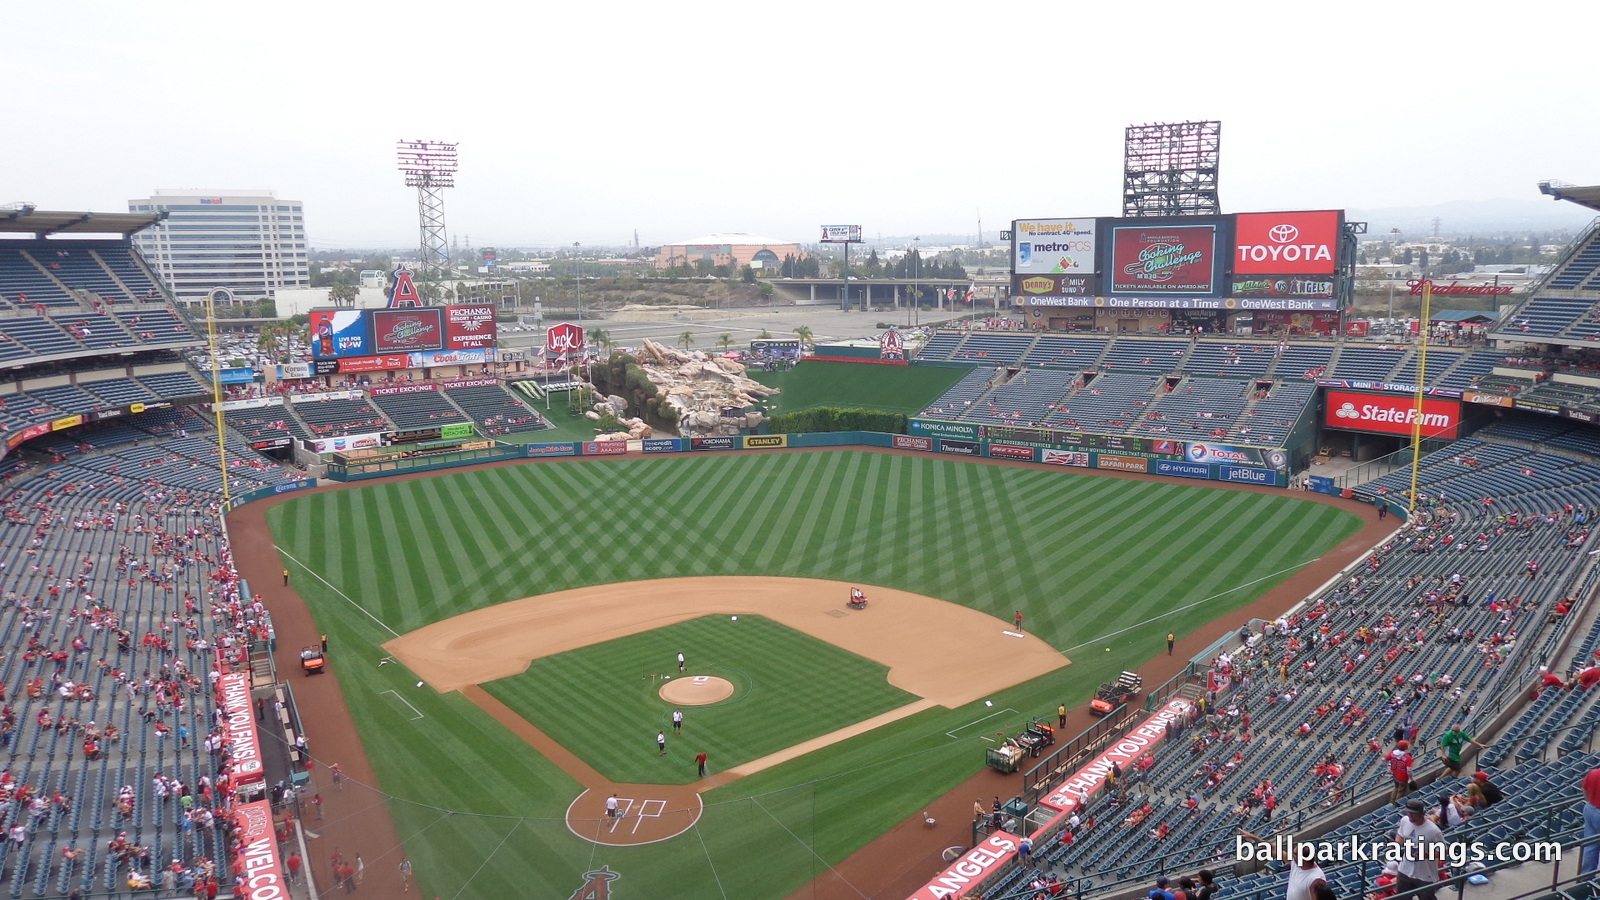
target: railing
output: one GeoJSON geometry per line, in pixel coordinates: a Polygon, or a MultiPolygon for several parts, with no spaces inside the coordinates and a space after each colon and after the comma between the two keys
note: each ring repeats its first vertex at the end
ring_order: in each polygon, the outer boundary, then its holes
{"type": "Polygon", "coordinates": [[[1022,796],[1031,805],[1071,769],[1085,760],[1121,734],[1133,713],[1131,707],[1125,706],[1113,714],[1097,722],[1065,743],[1024,774],[1022,796]]]}

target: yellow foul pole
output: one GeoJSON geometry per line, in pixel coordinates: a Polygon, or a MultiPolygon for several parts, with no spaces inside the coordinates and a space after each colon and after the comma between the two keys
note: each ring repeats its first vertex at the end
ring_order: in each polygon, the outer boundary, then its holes
{"type": "Polygon", "coordinates": [[[225,444],[225,417],[220,377],[221,360],[219,354],[213,298],[211,292],[207,292],[205,303],[207,323],[208,349],[211,362],[212,397],[219,456],[219,465],[222,475],[222,511],[227,512],[231,498],[225,444]]]}
{"type": "Polygon", "coordinates": [[[1427,367],[1427,354],[1430,328],[1432,283],[1425,279],[1422,283],[1422,299],[1419,317],[1417,351],[1418,358],[1412,427],[1411,446],[1413,457],[1411,472],[1409,512],[1415,512],[1418,500],[1418,482],[1420,465],[1422,430],[1424,419],[1424,403],[1426,395],[1427,367]]]}

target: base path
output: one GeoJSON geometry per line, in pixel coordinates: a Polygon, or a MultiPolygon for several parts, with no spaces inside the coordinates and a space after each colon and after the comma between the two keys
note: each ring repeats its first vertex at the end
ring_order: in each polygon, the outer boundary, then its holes
{"type": "MultiPolygon", "coordinates": [[[[866,586],[872,601],[867,610],[846,610],[851,584],[817,579],[728,576],[641,581],[570,590],[500,604],[432,624],[389,641],[383,648],[440,691],[458,690],[585,786],[567,809],[567,825],[574,835],[603,844],[640,844],[665,840],[689,830],[702,810],[699,793],[929,709],[963,705],[1068,665],[1069,660],[1043,640],[1011,631],[1007,622],[948,601],[875,586],[866,586]],[[484,691],[481,684],[523,672],[532,660],[709,615],[761,615],[888,667],[888,682],[923,699],[743,764],[686,786],[611,783],[582,760],[484,691]],[[606,815],[606,802],[616,796],[618,816],[606,815]],[[984,661],[1004,657],[1006,666],[985,665],[984,661]]],[[[709,677],[699,686],[694,675],[669,677],[660,691],[669,702],[694,703],[687,695],[714,687],[709,677]],[[688,693],[680,700],[668,696],[675,688],[688,693]]],[[[723,699],[707,693],[701,704],[723,699]]]]}
{"type": "Polygon", "coordinates": [[[875,586],[864,586],[872,605],[861,611],[843,609],[852,584],[818,579],[724,576],[628,582],[558,592],[495,605],[425,626],[385,643],[384,648],[439,691],[451,691],[522,673],[532,660],[709,615],[758,614],[888,667],[890,684],[949,709],[964,705],[1065,666],[1070,661],[1045,641],[1034,636],[1007,634],[1008,623],[976,610],[931,597],[875,586]],[[991,664],[994,659],[1006,659],[1004,667],[991,664]]]}

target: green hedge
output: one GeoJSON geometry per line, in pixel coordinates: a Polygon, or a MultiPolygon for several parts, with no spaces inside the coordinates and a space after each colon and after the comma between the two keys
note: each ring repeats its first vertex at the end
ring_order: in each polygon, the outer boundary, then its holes
{"type": "Polygon", "coordinates": [[[892,434],[906,434],[908,426],[908,417],[903,414],[858,408],[844,409],[832,407],[815,407],[801,411],[774,415],[769,422],[770,432],[776,434],[835,432],[850,431],[873,431],[892,434]]]}

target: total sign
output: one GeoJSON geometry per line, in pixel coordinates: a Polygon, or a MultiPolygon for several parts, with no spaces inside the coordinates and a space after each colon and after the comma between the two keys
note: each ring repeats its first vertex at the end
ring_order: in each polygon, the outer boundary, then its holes
{"type": "Polygon", "coordinates": [[[1333,274],[1336,270],[1336,261],[1342,211],[1324,211],[1238,214],[1235,218],[1235,239],[1233,270],[1235,274],[1333,274]]]}
{"type": "MultiPolygon", "coordinates": [[[[1327,394],[1326,428],[1367,431],[1410,436],[1417,417],[1414,396],[1399,394],[1367,394],[1330,390],[1327,394]]],[[[1459,434],[1461,402],[1454,399],[1425,397],[1421,419],[1423,436],[1455,439],[1459,434]]]]}
{"type": "Polygon", "coordinates": [[[585,336],[583,327],[570,323],[560,323],[549,328],[547,332],[547,350],[550,355],[561,355],[577,353],[584,349],[585,336]]]}

